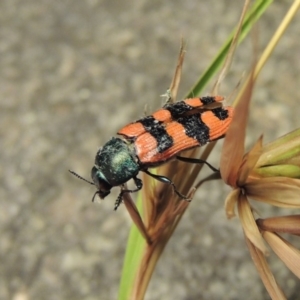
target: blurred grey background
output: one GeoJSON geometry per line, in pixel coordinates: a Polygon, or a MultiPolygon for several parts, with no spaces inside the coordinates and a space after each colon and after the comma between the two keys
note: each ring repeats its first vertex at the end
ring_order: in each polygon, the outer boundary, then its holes
{"type": "MultiPolygon", "coordinates": [[[[148,1],[144,0],[119,1],[113,0],[60,1],[34,0],[1,0],[0,5],[0,182],[0,233],[0,299],[26,300],[31,299],[87,299],[116,299],[124,254],[131,221],[125,208],[121,206],[117,212],[112,211],[118,188],[101,203],[90,203],[95,188],[70,175],[67,169],[72,169],[88,179],[96,151],[125,124],[142,116],[146,105],[150,111],[163,105],[160,96],[169,87],[177,57],[181,35],[188,43],[179,98],[183,97],[216,54],[238,21],[243,1],[225,0],[148,1]]],[[[160,260],[148,290],[146,300],[163,299],[167,300],[224,299],[269,299],[249,256],[238,219],[227,221],[223,207],[229,189],[217,181],[206,185],[196,196],[160,260]]],[[[251,145],[261,133],[269,141],[300,126],[299,113],[300,28],[298,15],[285,35],[258,80],[253,98],[247,145],[251,145]]],[[[252,45],[250,37],[236,53],[231,71],[222,84],[220,93],[229,96],[250,66],[253,55],[252,45]]],[[[290,1],[274,1],[258,25],[258,41],[260,50],[266,45],[288,8],[290,1]]],[[[272,253],[269,258],[276,277],[290,299],[300,299],[298,281],[272,253]]],[[[264,216],[280,212],[273,208],[263,208],[264,216]]],[[[218,165],[219,149],[210,159],[211,164],[218,165]]],[[[203,93],[209,94],[211,86],[203,93]]]]}

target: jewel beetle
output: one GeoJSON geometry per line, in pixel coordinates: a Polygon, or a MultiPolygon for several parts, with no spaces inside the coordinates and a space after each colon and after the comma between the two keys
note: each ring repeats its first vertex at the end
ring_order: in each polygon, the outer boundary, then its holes
{"type": "Polygon", "coordinates": [[[123,137],[113,137],[101,148],[98,151],[95,158],[95,163],[91,171],[91,176],[93,181],[89,181],[72,171],[71,173],[81,179],[86,181],[91,184],[96,186],[97,190],[92,199],[97,195],[102,199],[109,195],[112,188],[116,186],[121,186],[121,190],[115,204],[114,210],[118,208],[122,201],[122,196],[126,193],[131,193],[139,191],[143,185],[142,180],[137,177],[138,173],[142,171],[160,181],[172,185],[174,192],[183,199],[188,199],[177,190],[175,184],[168,178],[164,176],[153,174],[147,169],[156,167],[172,159],[178,159],[186,162],[197,163],[206,163],[200,160],[181,157],[179,155],[181,151],[205,145],[209,142],[216,140],[224,136],[232,120],[234,110],[231,106],[223,107],[221,102],[224,98],[221,96],[205,96],[207,97],[190,98],[174,103],[166,103],[163,107],[152,114],[142,118],[125,126],[118,131],[118,135],[123,137]],[[123,185],[131,179],[134,181],[136,188],[131,190],[123,188],[123,185]]]}

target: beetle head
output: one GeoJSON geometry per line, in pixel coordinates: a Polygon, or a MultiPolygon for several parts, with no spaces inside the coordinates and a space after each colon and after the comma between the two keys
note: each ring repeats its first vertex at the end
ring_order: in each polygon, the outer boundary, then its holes
{"type": "Polygon", "coordinates": [[[97,189],[97,190],[93,198],[93,201],[96,194],[98,194],[101,199],[103,199],[108,195],[110,194],[110,191],[112,187],[107,181],[103,175],[103,173],[95,166],[94,166],[91,171],[91,176],[95,185],[97,189]]]}

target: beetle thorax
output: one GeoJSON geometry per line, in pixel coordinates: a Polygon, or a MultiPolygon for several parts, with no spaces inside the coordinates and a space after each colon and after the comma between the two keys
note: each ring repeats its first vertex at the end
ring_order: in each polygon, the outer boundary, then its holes
{"type": "Polygon", "coordinates": [[[139,166],[135,159],[134,153],[129,145],[123,140],[119,138],[113,138],[107,142],[98,152],[95,159],[95,166],[98,170],[100,176],[106,180],[111,186],[117,186],[123,184],[138,174],[139,170],[139,166]]]}

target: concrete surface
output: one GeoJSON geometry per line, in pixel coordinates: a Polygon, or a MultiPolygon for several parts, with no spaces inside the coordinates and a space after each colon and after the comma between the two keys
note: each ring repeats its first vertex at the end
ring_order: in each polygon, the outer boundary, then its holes
{"type": "MultiPolygon", "coordinates": [[[[0,299],[26,300],[77,299],[116,299],[126,242],[131,222],[123,206],[116,213],[112,210],[117,190],[100,204],[90,202],[95,189],[70,175],[67,169],[72,169],[88,179],[97,149],[123,125],[143,115],[145,104],[151,111],[161,106],[161,95],[169,85],[177,57],[180,37],[184,36],[187,41],[187,51],[180,93],[183,97],[212,59],[237,22],[243,1],[195,1],[157,1],[133,0],[124,2],[113,0],[60,1],[34,0],[1,0],[0,5],[0,183],[0,236],[0,299]]],[[[269,299],[248,254],[238,219],[227,222],[223,207],[224,199],[229,189],[218,183],[211,183],[199,192],[165,251],[156,269],[147,294],[146,300],[245,299],[269,299]]],[[[263,132],[267,142],[299,126],[299,81],[300,61],[299,14],[277,48],[257,83],[249,125],[248,146],[263,132]]],[[[250,64],[253,52],[250,38],[237,53],[230,73],[224,81],[220,93],[229,96],[250,64]]],[[[288,8],[290,1],[275,1],[259,24],[259,47],[263,49],[288,8]]],[[[290,299],[299,299],[299,282],[272,253],[270,259],[276,277],[290,299]]],[[[263,208],[264,216],[281,212],[273,208],[263,208]]],[[[217,149],[210,161],[216,165],[219,153],[217,149]]],[[[211,86],[203,93],[208,95],[211,86]]]]}

